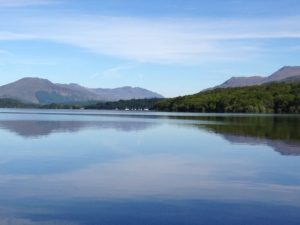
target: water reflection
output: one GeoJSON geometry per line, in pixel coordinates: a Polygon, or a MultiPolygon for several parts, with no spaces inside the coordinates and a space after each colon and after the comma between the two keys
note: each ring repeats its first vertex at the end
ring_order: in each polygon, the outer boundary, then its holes
{"type": "Polygon", "coordinates": [[[66,202],[54,200],[42,203],[34,201],[23,201],[27,203],[17,202],[11,205],[12,209],[7,207],[3,213],[10,212],[12,217],[0,217],[0,223],[3,225],[48,225],[52,224],[63,225],[97,225],[101,224],[110,225],[139,225],[144,224],[159,225],[163,224],[180,225],[218,225],[222,224],[227,225],[251,225],[255,224],[274,225],[299,225],[299,208],[288,206],[261,204],[252,203],[244,204],[237,202],[228,202],[197,200],[141,201],[136,200],[128,201],[123,200],[113,201],[101,200],[103,201],[91,200],[87,201],[83,200],[73,200],[66,202]],[[269,216],[265,216],[267,211],[269,216]],[[31,211],[33,209],[35,213],[31,211]]]}
{"type": "Polygon", "coordinates": [[[154,122],[132,121],[79,121],[74,120],[72,121],[40,121],[20,120],[3,121],[3,119],[0,123],[0,128],[4,129],[26,138],[36,138],[49,135],[53,133],[70,133],[79,132],[85,129],[113,129],[126,132],[144,130],[152,127],[156,125],[154,122]]]}
{"type": "MultiPolygon", "coordinates": [[[[239,115],[192,115],[188,116],[184,115],[146,114],[118,114],[114,113],[110,115],[106,113],[100,114],[101,118],[91,118],[88,120],[72,119],[71,121],[69,116],[67,120],[48,120],[44,118],[41,120],[0,120],[0,128],[4,129],[26,138],[38,138],[43,136],[47,136],[53,133],[74,133],[90,129],[112,129],[126,132],[146,130],[162,124],[161,121],[169,123],[178,124],[185,126],[194,126],[200,129],[217,134],[226,140],[234,144],[265,145],[269,146],[275,151],[283,155],[295,156],[300,155],[300,116],[273,116],[269,115],[261,116],[252,115],[247,116],[239,115]],[[122,118],[117,120],[114,118],[122,118]]],[[[86,116],[90,114],[82,114],[86,116]]]]}
{"type": "Polygon", "coordinates": [[[270,147],[277,152],[278,152],[283,155],[296,156],[300,155],[300,142],[294,141],[289,141],[273,140],[265,138],[256,138],[238,135],[234,134],[235,135],[231,135],[230,132],[228,134],[219,132],[218,131],[211,128],[213,130],[217,133],[219,134],[225,139],[234,144],[240,144],[261,145],[266,145],[270,147]]]}
{"type": "Polygon", "coordinates": [[[155,114],[131,115],[58,115],[37,113],[29,115],[17,114],[0,115],[0,224],[46,225],[50,224],[91,225],[95,224],[116,225],[160,224],[183,225],[208,224],[241,225],[265,224],[280,225],[298,225],[300,218],[300,157],[285,157],[270,150],[270,147],[283,154],[299,155],[299,117],[285,117],[225,116],[219,115],[209,116],[159,115],[155,114]]]}
{"type": "Polygon", "coordinates": [[[208,124],[204,126],[199,126],[200,128],[204,128],[219,135],[232,143],[239,144],[262,145],[267,145],[276,151],[283,155],[300,155],[300,116],[248,116],[221,116],[217,117],[205,117],[200,119],[219,121],[224,124],[208,124]]]}

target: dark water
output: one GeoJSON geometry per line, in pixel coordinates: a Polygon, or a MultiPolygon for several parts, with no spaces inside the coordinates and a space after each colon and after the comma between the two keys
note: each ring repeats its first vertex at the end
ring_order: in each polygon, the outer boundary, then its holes
{"type": "Polygon", "coordinates": [[[300,225],[300,116],[274,116],[198,114],[134,113],[100,111],[66,111],[0,110],[0,225],[24,225],[76,225],[210,225],[300,225]]]}

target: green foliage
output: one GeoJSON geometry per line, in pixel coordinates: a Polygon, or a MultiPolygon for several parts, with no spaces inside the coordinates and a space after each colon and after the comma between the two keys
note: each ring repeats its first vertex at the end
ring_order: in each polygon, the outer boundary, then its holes
{"type": "Polygon", "coordinates": [[[84,108],[78,103],[79,104],[75,103],[66,104],[58,103],[50,103],[52,104],[41,105],[40,104],[38,108],[43,109],[79,109],[84,108]]]}
{"type": "Polygon", "coordinates": [[[230,113],[300,113],[300,83],[273,83],[265,85],[246,87],[219,89],[210,90],[192,95],[168,99],[157,103],[154,107],[155,110],[162,111],[191,112],[207,112],[230,113]]]}
{"type": "Polygon", "coordinates": [[[79,102],[60,103],[40,104],[35,104],[25,103],[17,100],[11,99],[0,99],[0,108],[29,108],[52,109],[99,109],[114,110],[116,109],[123,110],[127,108],[132,109],[142,109],[149,108],[147,109],[153,108],[155,104],[162,100],[163,99],[142,99],[122,100],[114,102],[99,102],[95,101],[79,102]]]}
{"type": "Polygon", "coordinates": [[[122,100],[114,102],[100,102],[96,104],[90,105],[85,106],[85,109],[105,109],[112,110],[116,109],[123,110],[127,108],[130,109],[134,109],[139,110],[137,109],[142,109],[149,108],[147,109],[153,108],[155,104],[162,100],[163,99],[159,99],[153,98],[155,99],[138,99],[126,100],[122,100]]]}
{"type": "Polygon", "coordinates": [[[35,104],[25,103],[22,102],[17,100],[4,98],[0,98],[0,108],[35,108],[36,106],[35,104]]]}
{"type": "Polygon", "coordinates": [[[239,115],[235,116],[231,115],[227,116],[222,116],[222,114],[219,114],[215,116],[205,116],[197,118],[197,121],[209,121],[209,123],[202,123],[194,125],[202,129],[205,128],[216,133],[224,134],[228,134],[245,137],[251,137],[263,139],[273,140],[296,141],[300,141],[300,117],[298,116],[281,115],[273,116],[257,116],[239,115]]]}

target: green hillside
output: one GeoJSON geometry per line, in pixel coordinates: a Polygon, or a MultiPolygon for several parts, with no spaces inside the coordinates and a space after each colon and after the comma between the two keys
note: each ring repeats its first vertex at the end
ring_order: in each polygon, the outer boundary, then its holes
{"type": "Polygon", "coordinates": [[[13,99],[4,98],[0,98],[0,108],[35,108],[36,106],[35,104],[27,103],[25,103],[21,101],[13,99]]]}
{"type": "Polygon", "coordinates": [[[272,83],[270,84],[247,87],[234,88],[218,89],[210,90],[191,95],[169,99],[160,102],[155,105],[153,109],[160,111],[193,112],[213,112],[226,113],[224,112],[233,113],[300,113],[300,83],[272,83]]]}

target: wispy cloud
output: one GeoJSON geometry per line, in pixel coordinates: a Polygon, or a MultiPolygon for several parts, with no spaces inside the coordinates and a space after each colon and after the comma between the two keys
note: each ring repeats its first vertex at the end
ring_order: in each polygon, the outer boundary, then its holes
{"type": "Polygon", "coordinates": [[[54,0],[0,0],[0,7],[22,7],[26,6],[41,5],[45,5],[52,4],[56,1],[54,0]]]}
{"type": "Polygon", "coordinates": [[[7,28],[0,31],[0,40],[38,39],[68,44],[80,47],[96,53],[143,62],[166,63],[194,63],[219,60],[239,60],[248,57],[256,57],[260,52],[261,48],[260,44],[270,39],[291,38],[300,38],[300,17],[279,18],[275,19],[230,20],[170,19],[166,18],[154,19],[119,17],[80,16],[72,17],[62,16],[64,17],[40,18],[26,18],[21,21],[13,20],[16,22],[10,26],[2,25],[7,28]]]}
{"type": "Polygon", "coordinates": [[[136,66],[132,64],[124,64],[126,65],[121,65],[107,69],[99,73],[96,73],[91,76],[92,79],[102,76],[103,77],[115,77],[120,76],[122,71],[131,69],[136,66]]]}
{"type": "Polygon", "coordinates": [[[28,40],[37,39],[40,37],[36,36],[30,34],[26,34],[10,32],[2,31],[0,29],[0,41],[3,40],[28,40]]]}
{"type": "Polygon", "coordinates": [[[15,55],[11,52],[6,50],[0,49],[0,55],[12,56],[15,55]]]}

